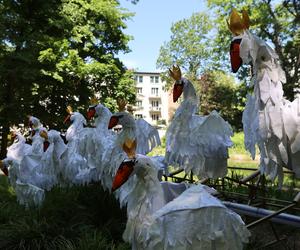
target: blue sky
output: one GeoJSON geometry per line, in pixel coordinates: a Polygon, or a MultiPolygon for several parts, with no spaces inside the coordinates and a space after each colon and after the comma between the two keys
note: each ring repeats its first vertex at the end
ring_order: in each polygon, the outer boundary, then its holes
{"type": "Polygon", "coordinates": [[[132,52],[125,54],[119,54],[120,58],[128,68],[133,68],[139,71],[156,72],[160,71],[156,67],[156,61],[158,57],[160,48],[165,41],[169,41],[171,33],[170,30],[172,23],[182,19],[190,17],[194,12],[205,11],[206,8],[204,0],[141,0],[135,5],[130,3],[130,1],[120,0],[121,6],[136,14],[134,17],[126,22],[128,27],[125,31],[125,33],[134,37],[134,40],[130,41],[129,46],[132,52]]]}

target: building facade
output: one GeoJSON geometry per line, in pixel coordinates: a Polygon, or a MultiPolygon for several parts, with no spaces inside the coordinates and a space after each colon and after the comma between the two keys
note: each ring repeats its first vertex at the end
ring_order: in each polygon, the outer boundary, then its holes
{"type": "Polygon", "coordinates": [[[177,105],[172,103],[172,95],[171,91],[166,91],[165,88],[166,83],[161,80],[160,73],[146,72],[135,72],[136,89],[137,93],[136,104],[133,113],[135,118],[143,118],[152,125],[159,125],[163,126],[168,124],[173,115],[177,105]]]}

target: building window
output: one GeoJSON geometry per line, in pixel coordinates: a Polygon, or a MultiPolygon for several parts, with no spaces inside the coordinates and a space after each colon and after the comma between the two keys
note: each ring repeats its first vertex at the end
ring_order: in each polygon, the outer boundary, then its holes
{"type": "Polygon", "coordinates": [[[136,75],[135,74],[134,79],[137,83],[138,79],[138,76],[136,75]]]}
{"type": "Polygon", "coordinates": [[[150,83],[155,83],[153,82],[158,83],[159,83],[159,76],[150,76],[150,83]]]}
{"type": "Polygon", "coordinates": [[[152,114],[151,117],[153,121],[158,121],[159,119],[159,115],[157,114],[152,114]]]}
{"type": "Polygon", "coordinates": [[[158,107],[159,105],[159,101],[151,101],[151,106],[154,107],[158,107]]]}
{"type": "Polygon", "coordinates": [[[158,96],[158,88],[151,88],[151,94],[157,96],[158,96]]]}
{"type": "Polygon", "coordinates": [[[139,76],[139,83],[142,83],[143,81],[143,76],[139,76]]]}
{"type": "Polygon", "coordinates": [[[136,106],[138,107],[142,107],[142,101],[136,101],[136,106]]]}
{"type": "Polygon", "coordinates": [[[135,117],[136,119],[143,118],[143,115],[141,114],[135,114],[135,117]]]}
{"type": "Polygon", "coordinates": [[[137,88],[137,92],[138,94],[142,94],[142,88],[137,88]]]}

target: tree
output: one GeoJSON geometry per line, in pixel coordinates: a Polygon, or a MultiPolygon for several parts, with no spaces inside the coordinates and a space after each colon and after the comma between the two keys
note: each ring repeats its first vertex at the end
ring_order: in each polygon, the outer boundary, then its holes
{"type": "Polygon", "coordinates": [[[157,67],[167,71],[163,75],[164,79],[167,80],[169,87],[172,81],[168,76],[168,69],[174,64],[178,64],[183,70],[187,78],[192,81],[200,99],[199,113],[206,115],[215,109],[231,124],[238,130],[242,127],[241,122],[242,108],[244,104],[246,91],[243,85],[237,85],[233,77],[220,70],[216,70],[213,66],[214,65],[212,54],[214,49],[211,45],[212,23],[207,14],[203,13],[195,13],[190,18],[179,21],[172,25],[171,30],[172,34],[169,42],[165,43],[161,48],[157,63],[157,67]]]}
{"type": "Polygon", "coordinates": [[[116,56],[120,51],[128,52],[127,44],[130,37],[124,34],[123,30],[126,26],[124,21],[132,15],[119,7],[119,2],[112,0],[47,0],[23,1],[17,0],[11,1],[7,0],[0,3],[0,111],[0,120],[2,128],[1,157],[5,156],[6,140],[10,125],[24,122],[26,114],[32,114],[39,117],[52,128],[60,128],[62,124],[62,118],[65,114],[65,107],[70,104],[80,109],[86,107],[90,96],[99,91],[103,103],[108,99],[114,99],[120,95],[125,95],[129,102],[133,103],[135,98],[134,89],[134,81],[131,73],[126,73],[126,69],[116,56]]]}
{"type": "Polygon", "coordinates": [[[204,115],[208,114],[214,110],[218,111],[223,118],[230,123],[234,130],[238,130],[242,129],[242,111],[245,105],[246,97],[246,89],[245,85],[236,83],[235,79],[231,76],[222,71],[213,70],[209,71],[209,70],[203,73],[198,82],[199,83],[200,101],[200,112],[204,115]]]}
{"type": "MultiPolygon", "coordinates": [[[[247,9],[250,15],[251,23],[250,30],[263,39],[273,44],[274,48],[280,59],[282,67],[285,72],[287,80],[287,84],[284,85],[285,96],[289,99],[293,99],[295,92],[294,93],[295,88],[299,88],[300,80],[300,65],[298,64],[300,51],[295,34],[300,30],[300,1],[292,0],[279,1],[263,0],[240,0],[236,1],[226,0],[207,0],[208,4],[208,7],[214,10],[216,18],[214,22],[218,31],[214,41],[215,53],[215,57],[219,63],[220,66],[224,60],[228,61],[227,66],[229,63],[228,54],[231,36],[225,20],[228,19],[232,8],[242,9],[243,8],[247,9]]],[[[244,70],[240,77],[240,78],[244,78],[246,73],[244,70]]]]}
{"type": "Polygon", "coordinates": [[[166,80],[167,74],[167,70],[169,68],[174,64],[178,64],[186,73],[191,80],[196,80],[199,76],[208,66],[212,62],[210,61],[211,47],[209,44],[211,39],[209,35],[212,28],[211,22],[207,14],[203,13],[195,13],[190,18],[181,20],[173,24],[171,28],[171,37],[169,42],[166,42],[161,46],[159,56],[157,60],[157,68],[160,68],[166,71],[166,72],[163,76],[166,80]]]}

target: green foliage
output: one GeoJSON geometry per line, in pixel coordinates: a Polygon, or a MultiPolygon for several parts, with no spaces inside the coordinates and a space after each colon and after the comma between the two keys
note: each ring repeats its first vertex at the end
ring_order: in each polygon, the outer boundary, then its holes
{"type": "MultiPolygon", "coordinates": [[[[288,0],[286,1],[246,0],[231,1],[233,0],[207,0],[208,7],[214,11],[216,17],[214,21],[216,25],[217,33],[213,44],[214,50],[214,57],[217,67],[222,67],[222,65],[227,65],[229,69],[229,50],[230,41],[232,36],[229,31],[225,20],[229,18],[229,15],[233,7],[239,10],[245,8],[249,13],[251,23],[250,30],[254,33],[266,41],[272,43],[281,62],[282,67],[285,72],[287,79],[287,84],[284,85],[285,94],[289,99],[293,99],[294,95],[294,88],[299,86],[300,82],[300,71],[298,62],[300,51],[296,43],[297,39],[294,33],[299,32],[300,26],[300,2],[288,0]],[[228,63],[222,63],[225,61],[228,63]]],[[[248,75],[247,70],[244,69],[239,75],[242,80],[248,75]]]]}
{"type": "Polygon", "coordinates": [[[247,154],[247,153],[244,146],[244,133],[242,132],[236,132],[231,138],[233,145],[230,149],[232,154],[247,154]]]}
{"type": "Polygon", "coordinates": [[[149,151],[148,156],[154,156],[161,155],[165,155],[166,139],[166,138],[164,135],[161,139],[161,145],[156,147],[150,152],[149,151]]]}
{"type": "Polygon", "coordinates": [[[118,108],[116,100],[121,99],[127,100],[131,104],[135,103],[136,96],[136,91],[133,71],[129,70],[125,72],[125,73],[119,80],[118,84],[113,85],[109,88],[107,88],[108,92],[107,96],[101,100],[112,112],[116,112],[118,111],[117,107],[118,108]]]}
{"type": "Polygon", "coordinates": [[[171,30],[172,34],[169,42],[165,43],[161,48],[157,63],[157,67],[167,71],[161,75],[168,82],[167,87],[173,82],[168,76],[167,69],[174,64],[178,64],[188,79],[197,84],[194,85],[197,92],[200,97],[200,113],[205,115],[216,109],[222,116],[226,120],[237,130],[241,129],[242,125],[241,123],[242,111],[245,101],[246,88],[242,85],[237,85],[233,77],[220,70],[216,70],[211,66],[215,63],[211,61],[214,48],[211,45],[212,25],[212,21],[206,13],[195,13],[189,18],[177,22],[172,25],[171,30]]]}
{"type": "Polygon", "coordinates": [[[200,94],[200,113],[206,115],[214,110],[218,111],[223,118],[230,123],[234,130],[240,130],[242,127],[242,112],[245,105],[245,101],[246,89],[243,84],[237,84],[232,76],[228,75],[224,72],[214,70],[216,71],[206,71],[201,77],[199,81],[198,91],[200,94]]]}
{"type": "Polygon", "coordinates": [[[33,209],[27,210],[23,207],[17,204],[15,196],[8,188],[7,182],[2,175],[0,178],[1,184],[0,205],[1,212],[0,219],[0,249],[76,249],[131,249],[128,245],[123,242],[121,237],[125,228],[126,218],[126,214],[125,210],[120,210],[119,205],[115,198],[107,192],[104,192],[98,183],[87,186],[64,188],[57,188],[47,193],[45,201],[42,207],[37,210],[33,209]]]}
{"type": "MultiPolygon", "coordinates": [[[[126,28],[124,21],[133,15],[120,7],[118,1],[110,0],[65,0],[61,1],[53,0],[45,1],[39,0],[37,1],[1,1],[0,6],[0,123],[3,127],[3,132],[7,134],[8,126],[25,122],[27,113],[38,117],[51,128],[60,129],[67,105],[71,105],[75,108],[86,109],[90,98],[95,92],[100,93],[102,102],[113,107],[114,103],[108,101],[124,95],[129,103],[133,103],[135,99],[134,81],[131,72],[127,73],[125,68],[116,56],[120,51],[129,52],[127,44],[131,37],[124,34],[122,29],[126,28]]],[[[6,147],[5,134],[2,138],[2,156],[6,147]]]]}
{"type": "Polygon", "coordinates": [[[210,62],[211,47],[209,46],[210,40],[210,32],[212,28],[211,21],[206,13],[194,13],[190,18],[181,20],[175,23],[171,27],[171,36],[169,42],[165,42],[163,46],[161,46],[159,56],[157,60],[157,67],[166,71],[163,75],[163,79],[168,79],[167,70],[174,64],[178,64],[186,73],[191,81],[195,80],[203,70],[207,68],[207,66],[210,62]]]}

